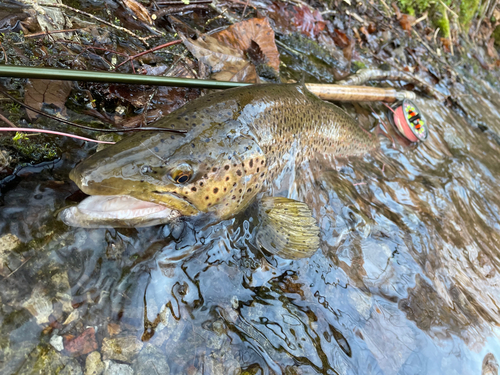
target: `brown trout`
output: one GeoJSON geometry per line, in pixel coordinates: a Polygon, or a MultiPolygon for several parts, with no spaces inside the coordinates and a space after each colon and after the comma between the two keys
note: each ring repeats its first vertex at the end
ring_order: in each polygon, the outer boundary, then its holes
{"type": "Polygon", "coordinates": [[[77,206],[65,209],[60,216],[67,225],[86,227],[136,227],[167,223],[177,217],[210,214],[218,220],[231,218],[246,208],[259,196],[260,229],[256,238],[264,248],[275,253],[285,251],[291,257],[301,257],[317,250],[319,242],[319,230],[307,204],[283,197],[263,197],[282,176],[291,172],[285,167],[291,160],[297,163],[307,162],[319,156],[329,158],[361,155],[377,147],[377,138],[364,130],[339,107],[321,100],[300,85],[280,85],[266,84],[227,90],[202,97],[193,101],[156,122],[155,126],[173,129],[188,129],[186,134],[162,132],[139,132],[93,155],[75,167],[69,176],[85,194],[92,195],[77,206]]]}

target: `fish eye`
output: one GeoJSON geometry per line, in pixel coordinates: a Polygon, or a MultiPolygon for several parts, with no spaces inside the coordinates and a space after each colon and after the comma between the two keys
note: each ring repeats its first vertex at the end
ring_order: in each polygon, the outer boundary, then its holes
{"type": "Polygon", "coordinates": [[[193,172],[191,166],[187,164],[180,164],[175,168],[171,171],[170,176],[172,180],[176,183],[181,184],[183,184],[187,182],[191,179],[193,172]]]}

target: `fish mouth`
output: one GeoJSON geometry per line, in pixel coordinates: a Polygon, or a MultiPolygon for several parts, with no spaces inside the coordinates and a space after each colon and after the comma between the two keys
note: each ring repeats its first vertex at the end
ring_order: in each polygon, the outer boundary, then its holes
{"type": "Polygon", "coordinates": [[[89,228],[120,227],[143,227],[167,223],[181,216],[181,212],[171,207],[161,204],[143,200],[127,195],[94,195],[86,198],[76,206],[70,207],[63,210],[59,215],[60,219],[66,224],[70,226],[89,228]]]}

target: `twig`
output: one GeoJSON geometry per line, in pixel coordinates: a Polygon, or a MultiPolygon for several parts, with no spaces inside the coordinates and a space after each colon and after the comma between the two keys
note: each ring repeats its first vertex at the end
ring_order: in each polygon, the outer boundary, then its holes
{"type": "Polygon", "coordinates": [[[139,57],[156,51],[161,49],[182,43],[182,40],[176,40],[171,42],[155,47],[151,49],[132,56],[129,56],[126,60],[115,67],[115,69],[116,69],[130,61],[139,57]]]}
{"type": "Polygon", "coordinates": [[[5,50],[1,42],[0,43],[0,48],[2,49],[4,56],[4,63],[7,64],[8,64],[6,51],[5,50]]]}
{"type": "Polygon", "coordinates": [[[428,13],[425,13],[424,15],[416,20],[412,23],[412,26],[414,26],[428,18],[428,13]]]}
{"type": "Polygon", "coordinates": [[[201,3],[196,4],[187,4],[189,5],[184,4],[175,6],[171,6],[163,8],[162,8],[156,12],[152,15],[152,19],[155,20],[166,15],[171,14],[184,12],[194,10],[202,10],[207,9],[207,8],[210,3],[201,3]]]}
{"type": "Polygon", "coordinates": [[[458,14],[457,14],[446,5],[443,1],[439,0],[439,1],[445,8],[447,10],[451,13],[454,17],[459,18],[458,14]]]}
{"type": "Polygon", "coordinates": [[[28,128],[0,128],[0,131],[11,132],[11,131],[22,132],[29,132],[42,133],[58,135],[65,136],[73,138],[87,141],[96,143],[109,144],[115,144],[115,142],[101,141],[88,138],[79,136],[72,134],[61,132],[49,130],[42,129],[28,128]]]}
{"type": "Polygon", "coordinates": [[[91,14],[74,8],[64,4],[56,3],[40,3],[39,5],[41,6],[61,8],[67,9],[72,11],[78,14],[84,15],[101,23],[121,31],[126,33],[140,40],[144,43],[149,46],[147,40],[151,37],[141,37],[137,35],[131,31],[123,27],[115,25],[109,22],[95,16],[91,14]]]}
{"type": "Polygon", "coordinates": [[[486,5],[483,9],[481,13],[481,15],[476,27],[476,28],[474,31],[472,39],[474,40],[481,26],[482,22],[491,3],[491,0],[488,0],[487,4],[486,5]]]}
{"type": "Polygon", "coordinates": [[[412,83],[437,99],[439,99],[443,96],[435,90],[432,86],[419,77],[406,72],[393,69],[394,70],[387,71],[376,69],[360,69],[357,73],[348,77],[344,80],[338,82],[338,84],[345,85],[361,85],[370,80],[392,80],[390,81],[401,80],[412,83]]]}
{"type": "Polygon", "coordinates": [[[75,29],[57,30],[53,30],[51,31],[47,30],[44,32],[37,33],[25,35],[25,38],[30,38],[42,36],[46,36],[50,34],[65,33],[73,32],[78,31],[87,31],[87,28],[82,28],[80,29],[75,29]]]}
{"type": "Polygon", "coordinates": [[[17,128],[18,127],[14,124],[4,116],[1,113],[0,115],[0,120],[1,120],[11,127],[13,128],[17,128]]]}
{"type": "Polygon", "coordinates": [[[34,257],[32,256],[27,259],[18,267],[8,275],[4,277],[1,281],[3,281],[7,279],[11,276],[16,272],[23,266],[32,258],[34,257]]]}

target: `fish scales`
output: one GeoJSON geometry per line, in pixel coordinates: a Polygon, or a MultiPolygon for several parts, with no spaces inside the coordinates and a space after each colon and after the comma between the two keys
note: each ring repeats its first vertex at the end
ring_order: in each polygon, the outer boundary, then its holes
{"type": "MultiPolygon", "coordinates": [[[[232,217],[246,208],[261,191],[280,176],[289,172],[285,167],[289,162],[301,163],[320,156],[332,159],[336,157],[361,155],[377,147],[377,139],[358,125],[353,119],[337,106],[319,99],[300,85],[271,85],[266,84],[232,89],[207,95],[191,102],[157,122],[154,126],[175,129],[188,129],[186,134],[175,134],[164,132],[143,132],[137,133],[95,154],[81,163],[72,171],[70,176],[84,192],[90,195],[109,195],[126,196],[167,207],[182,216],[193,216],[202,213],[210,213],[221,219],[232,217]]],[[[121,199],[110,202],[125,202],[121,199]]],[[[133,219],[131,225],[140,219],[133,219]]]]}
{"type": "Polygon", "coordinates": [[[211,116],[216,119],[215,124],[219,125],[223,122],[240,131],[250,131],[252,136],[256,138],[266,157],[268,169],[272,176],[279,174],[284,167],[283,156],[291,151],[293,143],[298,154],[296,159],[298,163],[314,159],[319,154],[330,159],[342,157],[362,155],[376,148],[378,144],[377,138],[361,128],[355,120],[336,105],[323,101],[300,85],[257,85],[220,92],[214,95],[206,96],[180,109],[175,119],[167,118],[159,121],[155,125],[174,129],[189,128],[193,139],[205,131],[203,127],[194,128],[204,123],[206,118],[211,116]],[[206,117],[192,118],[194,112],[206,112],[206,117]]]}

